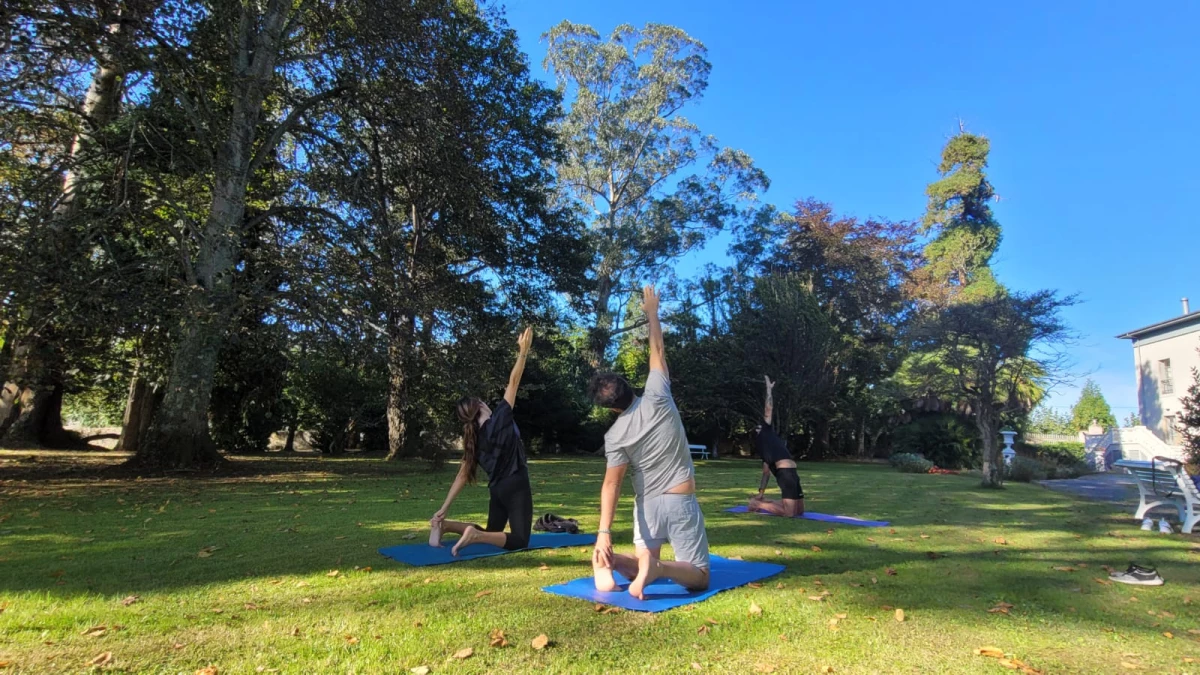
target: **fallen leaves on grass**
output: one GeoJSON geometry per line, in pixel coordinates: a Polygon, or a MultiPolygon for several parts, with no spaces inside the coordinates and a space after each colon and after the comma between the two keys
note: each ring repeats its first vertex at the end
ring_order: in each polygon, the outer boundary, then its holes
{"type": "Polygon", "coordinates": [[[325,575],[328,577],[337,577],[340,575],[340,571],[336,569],[330,571],[325,575]]]}
{"type": "Polygon", "coordinates": [[[1015,607],[1013,604],[1005,602],[1001,602],[986,611],[989,613],[1001,613],[1006,615],[1010,614],[1010,610],[1015,607]]]}
{"type": "Polygon", "coordinates": [[[755,582],[751,582],[747,584],[748,587],[754,589],[761,589],[763,584],[755,582]]]}
{"type": "Polygon", "coordinates": [[[697,633],[702,635],[706,635],[711,632],[711,628],[708,624],[703,624],[697,629],[697,633]]]}
{"type": "Polygon", "coordinates": [[[218,675],[218,668],[212,665],[209,665],[204,668],[198,669],[194,672],[194,675],[218,675]]]}
{"type": "Polygon", "coordinates": [[[541,571],[548,571],[551,569],[547,564],[543,563],[537,568],[541,571]]]}
{"type": "Polygon", "coordinates": [[[894,613],[894,617],[897,622],[904,622],[906,617],[903,609],[897,608],[894,613]]]}
{"type": "Polygon", "coordinates": [[[460,660],[464,660],[469,658],[473,656],[474,652],[473,648],[468,647],[459,650],[452,655],[452,658],[460,660]]]}
{"type": "Polygon", "coordinates": [[[88,666],[103,666],[107,665],[113,661],[113,655],[111,651],[107,651],[99,654],[85,664],[88,666]]]}
{"type": "Polygon", "coordinates": [[[535,650],[541,651],[548,646],[550,642],[548,636],[545,634],[540,634],[531,641],[531,647],[535,650]]]}
{"type": "MultiPolygon", "coordinates": [[[[888,567],[886,568],[885,569],[885,573],[889,576],[897,576],[897,572],[894,568],[888,567]]],[[[874,583],[874,577],[872,577],[874,583]]]]}
{"type": "Polygon", "coordinates": [[[1099,578],[1094,578],[1094,581],[1099,584],[1108,586],[1114,584],[1111,580],[1099,578]]]}
{"type": "Polygon", "coordinates": [[[501,648],[509,646],[509,644],[502,629],[494,629],[489,636],[489,646],[495,648],[501,648]]]}
{"type": "Polygon", "coordinates": [[[755,666],[755,673],[774,673],[776,669],[775,665],[764,663],[760,663],[755,666]]]}
{"type": "Polygon", "coordinates": [[[211,557],[214,552],[221,548],[217,546],[208,546],[199,550],[196,557],[202,558],[206,558],[211,557]]]}
{"type": "Polygon", "coordinates": [[[819,546],[813,545],[810,549],[814,552],[821,552],[822,550],[819,546]]]}
{"type": "Polygon", "coordinates": [[[492,590],[485,590],[477,592],[474,597],[477,599],[493,594],[495,592],[492,590]]]}
{"type": "Polygon", "coordinates": [[[1076,571],[1076,568],[1071,566],[1055,566],[1051,568],[1056,571],[1067,572],[1072,572],[1076,571]]]}
{"type": "Polygon", "coordinates": [[[410,669],[410,672],[416,675],[428,675],[432,670],[427,666],[419,666],[410,669]]]}
{"type": "Polygon", "coordinates": [[[997,659],[998,665],[1011,670],[1019,670],[1025,675],[1042,675],[1042,671],[1038,670],[1019,660],[1019,659],[1007,657],[1000,648],[992,646],[985,646],[973,651],[977,655],[997,659]]]}
{"type": "Polygon", "coordinates": [[[98,625],[97,626],[89,627],[80,634],[87,637],[100,637],[107,633],[109,629],[107,625],[98,625]]]}
{"type": "Polygon", "coordinates": [[[351,635],[344,635],[344,639],[347,644],[353,645],[359,643],[359,638],[351,635]]]}
{"type": "MultiPolygon", "coordinates": [[[[129,606],[134,604],[140,601],[140,597],[135,595],[131,595],[121,600],[121,604],[124,606],[129,606]]],[[[1,608],[0,611],[4,611],[1,608]]]]}
{"type": "Polygon", "coordinates": [[[1173,639],[1174,637],[1173,633],[1169,632],[1164,632],[1161,634],[1165,637],[1169,639],[1173,639]]]}
{"type": "Polygon", "coordinates": [[[761,616],[763,612],[762,608],[755,602],[751,602],[750,606],[748,611],[750,616],[761,616]]]}
{"type": "Polygon", "coordinates": [[[1004,537],[997,537],[994,539],[994,543],[1000,545],[1007,545],[1008,543],[1004,537]]]}

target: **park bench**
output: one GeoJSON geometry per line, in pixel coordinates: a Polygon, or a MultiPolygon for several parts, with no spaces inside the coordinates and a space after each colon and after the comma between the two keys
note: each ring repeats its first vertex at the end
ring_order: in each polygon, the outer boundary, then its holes
{"type": "Polygon", "coordinates": [[[692,457],[698,456],[702,459],[709,459],[709,453],[707,445],[693,444],[689,444],[688,447],[692,457]]]}
{"type": "Polygon", "coordinates": [[[1134,517],[1141,520],[1153,509],[1160,506],[1172,506],[1178,511],[1183,533],[1191,533],[1196,523],[1200,521],[1200,492],[1192,478],[1185,470],[1183,464],[1176,460],[1157,456],[1152,461],[1119,460],[1113,464],[1135,477],[1140,495],[1140,503],[1134,517]]]}

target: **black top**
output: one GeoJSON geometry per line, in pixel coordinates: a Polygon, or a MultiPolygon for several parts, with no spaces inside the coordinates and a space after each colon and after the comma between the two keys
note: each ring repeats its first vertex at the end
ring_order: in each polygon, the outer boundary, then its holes
{"type": "Polygon", "coordinates": [[[493,485],[505,478],[527,472],[525,452],[519,431],[513,419],[513,410],[506,400],[502,399],[494,405],[491,415],[478,430],[477,441],[477,455],[479,464],[489,476],[489,486],[493,485]]]}
{"type": "Polygon", "coordinates": [[[761,425],[761,429],[755,438],[755,446],[763,461],[769,468],[773,475],[776,471],[776,463],[781,460],[791,460],[792,457],[784,442],[775,432],[770,423],[763,421],[761,425]]]}

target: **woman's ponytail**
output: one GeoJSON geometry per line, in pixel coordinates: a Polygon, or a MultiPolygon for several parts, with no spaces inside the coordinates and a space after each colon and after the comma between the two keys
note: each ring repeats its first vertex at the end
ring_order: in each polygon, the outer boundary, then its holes
{"type": "Polygon", "coordinates": [[[476,470],[478,465],[477,442],[478,426],[476,422],[482,406],[482,400],[472,397],[464,397],[457,403],[457,414],[463,425],[463,445],[464,453],[461,471],[465,472],[469,484],[474,484],[476,480],[476,470]]]}

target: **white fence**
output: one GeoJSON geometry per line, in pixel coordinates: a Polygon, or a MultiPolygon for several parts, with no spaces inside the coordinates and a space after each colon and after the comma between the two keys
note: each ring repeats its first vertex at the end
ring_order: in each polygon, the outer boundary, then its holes
{"type": "Polygon", "coordinates": [[[1052,434],[1028,433],[1019,437],[1019,440],[1031,444],[1042,444],[1072,442],[1077,443],[1082,441],[1079,434],[1052,434]]]}

